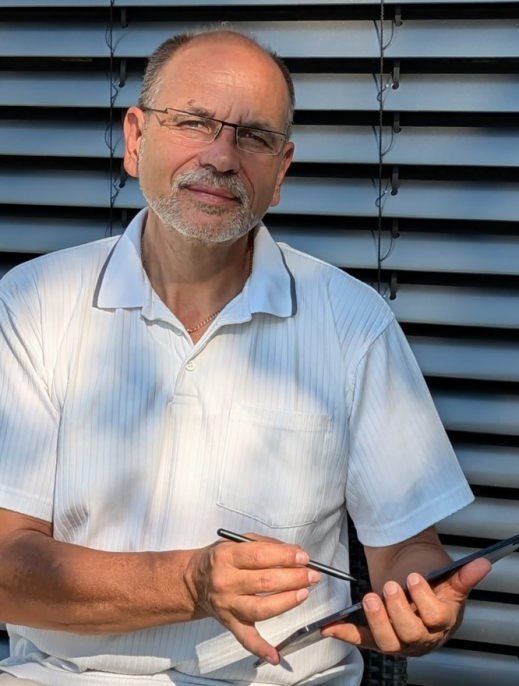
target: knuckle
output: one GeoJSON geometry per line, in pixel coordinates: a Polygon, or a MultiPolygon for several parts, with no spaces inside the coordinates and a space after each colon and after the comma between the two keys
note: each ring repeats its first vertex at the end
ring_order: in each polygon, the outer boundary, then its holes
{"type": "Polygon", "coordinates": [[[442,613],[435,612],[430,614],[424,622],[428,629],[434,631],[438,631],[446,629],[448,627],[448,623],[442,613]]]}
{"type": "Polygon", "coordinates": [[[264,570],[261,574],[259,578],[259,593],[269,593],[275,590],[275,582],[273,573],[269,570],[264,570]]]}
{"type": "Polygon", "coordinates": [[[228,581],[225,575],[217,574],[213,574],[212,582],[212,586],[214,593],[218,594],[222,594],[226,592],[228,587],[228,581]]]}
{"type": "Polygon", "coordinates": [[[384,652],[391,655],[395,655],[399,653],[402,649],[402,645],[400,641],[395,637],[389,637],[384,643],[382,647],[384,652]]]}
{"type": "Polygon", "coordinates": [[[418,631],[415,627],[407,627],[401,629],[399,637],[402,642],[406,644],[411,645],[419,644],[423,638],[422,633],[418,631]]]}
{"type": "Polygon", "coordinates": [[[267,554],[264,545],[258,544],[251,547],[251,551],[253,563],[256,568],[262,569],[268,566],[267,561],[267,554]]]}
{"type": "Polygon", "coordinates": [[[261,603],[255,603],[251,606],[249,616],[250,614],[250,619],[253,623],[264,620],[268,615],[266,615],[262,608],[261,603]]]}

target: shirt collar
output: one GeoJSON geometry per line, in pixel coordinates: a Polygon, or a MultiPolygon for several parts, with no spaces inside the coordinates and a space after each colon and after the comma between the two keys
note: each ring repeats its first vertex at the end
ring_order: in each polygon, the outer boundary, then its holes
{"type": "MultiPolygon", "coordinates": [[[[143,269],[141,255],[141,237],[147,215],[147,207],[136,215],[116,244],[108,259],[101,277],[95,306],[103,309],[134,308],[144,307],[149,300],[149,282],[143,269]]],[[[285,262],[283,253],[261,221],[255,231],[253,270],[246,289],[242,293],[247,292],[250,313],[266,313],[281,317],[288,317],[294,314],[296,310],[294,279],[285,262]]]]}
{"type": "Polygon", "coordinates": [[[96,302],[97,307],[102,309],[135,308],[142,307],[146,300],[147,286],[147,279],[142,266],[141,251],[141,237],[147,213],[146,207],[136,215],[116,244],[108,259],[102,274],[96,302]]]}
{"type": "Polygon", "coordinates": [[[256,230],[254,245],[253,270],[249,282],[249,304],[251,314],[258,313],[266,313],[281,317],[289,317],[296,313],[296,301],[294,279],[286,264],[283,253],[261,221],[256,230]]]}

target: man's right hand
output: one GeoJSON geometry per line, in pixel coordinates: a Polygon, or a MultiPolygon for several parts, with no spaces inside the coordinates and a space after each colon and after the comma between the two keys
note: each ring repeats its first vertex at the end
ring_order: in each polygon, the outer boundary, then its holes
{"type": "Polygon", "coordinates": [[[201,549],[168,551],[116,552],[98,550],[55,540],[52,535],[52,523],[0,508],[0,622],[87,635],[117,634],[213,616],[232,632],[239,642],[252,653],[274,664],[279,662],[278,652],[259,635],[253,623],[281,614],[303,602],[308,596],[308,588],[319,580],[320,574],[304,566],[310,558],[300,547],[263,538],[249,543],[234,543],[219,541],[201,549]]]}
{"type": "Polygon", "coordinates": [[[248,543],[217,542],[205,548],[194,551],[185,573],[185,583],[191,593],[197,617],[211,616],[227,627],[248,651],[272,664],[278,664],[280,659],[276,649],[262,638],[255,627],[255,623],[281,614],[301,604],[309,595],[308,587],[317,583],[321,577],[319,573],[305,567],[310,557],[299,546],[280,543],[269,539],[261,539],[255,536],[256,541],[248,543]]]}

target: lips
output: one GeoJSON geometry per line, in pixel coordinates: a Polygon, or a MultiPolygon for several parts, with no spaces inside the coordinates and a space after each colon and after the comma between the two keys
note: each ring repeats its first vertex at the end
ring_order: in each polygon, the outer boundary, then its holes
{"type": "Polygon", "coordinates": [[[239,201],[239,200],[232,192],[225,188],[212,186],[203,184],[188,184],[183,187],[194,193],[216,199],[239,201]]]}

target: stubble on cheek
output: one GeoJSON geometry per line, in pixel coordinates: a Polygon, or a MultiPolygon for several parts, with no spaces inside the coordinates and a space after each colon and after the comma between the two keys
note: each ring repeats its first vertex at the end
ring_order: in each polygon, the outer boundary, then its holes
{"type": "Polygon", "coordinates": [[[237,177],[216,173],[203,168],[183,172],[174,177],[168,192],[153,194],[152,187],[163,187],[161,181],[166,177],[167,171],[154,166],[152,175],[146,173],[146,165],[150,165],[150,161],[146,157],[146,129],[144,129],[138,154],[139,186],[149,206],[168,229],[175,231],[187,238],[210,244],[236,240],[250,231],[261,219],[252,212],[250,196],[242,181],[237,177]],[[224,188],[234,196],[232,203],[223,205],[207,203],[193,196],[188,189],[189,185],[199,183],[218,188],[224,188]]]}

